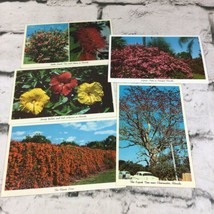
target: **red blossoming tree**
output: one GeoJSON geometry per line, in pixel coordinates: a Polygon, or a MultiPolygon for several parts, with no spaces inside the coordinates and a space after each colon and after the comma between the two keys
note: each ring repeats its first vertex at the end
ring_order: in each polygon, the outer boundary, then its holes
{"type": "Polygon", "coordinates": [[[121,49],[116,49],[112,50],[111,57],[111,77],[114,78],[158,78],[163,79],[174,78],[178,79],[187,78],[192,78],[193,76],[192,72],[190,68],[187,63],[186,63],[181,59],[179,59],[163,51],[156,47],[146,47],[142,45],[128,45],[121,49]]]}
{"type": "Polygon", "coordinates": [[[48,32],[42,31],[38,31],[31,35],[26,44],[25,51],[26,56],[30,58],[30,60],[31,60],[37,63],[59,62],[64,61],[68,61],[68,50],[67,52],[66,47],[68,44],[68,35],[64,32],[62,32],[57,30],[54,30],[50,31],[46,31],[48,32]]]}

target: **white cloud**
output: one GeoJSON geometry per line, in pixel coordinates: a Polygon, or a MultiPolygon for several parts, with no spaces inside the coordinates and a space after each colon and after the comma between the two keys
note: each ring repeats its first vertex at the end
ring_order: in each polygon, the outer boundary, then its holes
{"type": "Polygon", "coordinates": [[[16,131],[18,132],[14,132],[13,135],[16,136],[21,136],[25,135],[25,131],[16,131]]]}
{"type": "Polygon", "coordinates": [[[91,121],[83,123],[77,122],[79,123],[67,123],[62,125],[65,127],[75,127],[73,128],[78,129],[84,131],[95,131],[100,130],[105,128],[110,127],[116,124],[116,120],[108,120],[104,121],[91,121]]]}
{"type": "Polygon", "coordinates": [[[12,139],[15,138],[13,139],[18,141],[19,140],[23,140],[23,137],[21,136],[14,137],[16,136],[12,137],[12,139]]]}
{"type": "Polygon", "coordinates": [[[116,134],[116,130],[106,130],[102,131],[97,131],[93,134],[98,135],[105,135],[106,134],[111,135],[115,135],[116,134]]]}
{"type": "Polygon", "coordinates": [[[67,138],[66,141],[71,142],[75,140],[77,138],[75,136],[71,136],[67,138]]]}
{"type": "Polygon", "coordinates": [[[40,134],[40,135],[44,132],[39,131],[35,131],[29,135],[32,137],[35,136],[33,135],[40,134]]]}
{"type": "Polygon", "coordinates": [[[63,138],[56,138],[53,140],[58,141],[63,141],[65,139],[63,138]]]}

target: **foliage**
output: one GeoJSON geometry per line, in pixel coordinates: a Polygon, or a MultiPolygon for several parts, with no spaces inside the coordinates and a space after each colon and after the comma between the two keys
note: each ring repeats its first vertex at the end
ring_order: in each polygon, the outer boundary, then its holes
{"type": "Polygon", "coordinates": [[[183,119],[179,88],[177,87],[166,90],[153,86],[149,87],[131,86],[126,88],[125,93],[120,99],[120,110],[119,114],[120,122],[119,128],[120,138],[120,149],[136,146],[140,147],[140,151],[136,154],[139,158],[139,162],[144,162],[148,166],[152,168],[158,163],[160,154],[165,156],[171,152],[171,143],[176,153],[180,157],[188,156],[187,151],[186,138],[183,126],[183,119]],[[128,142],[125,146],[123,141],[128,142]]]}
{"type": "Polygon", "coordinates": [[[189,66],[181,59],[179,59],[163,51],[156,47],[145,47],[142,45],[128,45],[124,48],[119,50],[117,49],[112,50],[111,57],[111,77],[116,78],[167,78],[178,78],[176,79],[185,78],[193,78],[192,72],[189,66]]]}
{"type": "Polygon", "coordinates": [[[105,140],[101,141],[92,141],[88,143],[87,142],[87,147],[92,148],[100,149],[109,150],[116,150],[116,137],[113,135],[108,136],[105,140]]]}
{"type": "Polygon", "coordinates": [[[6,183],[6,190],[11,190],[52,187],[73,185],[72,184],[81,179],[111,169],[115,168],[116,155],[115,151],[106,151],[98,149],[91,149],[86,147],[66,146],[47,144],[39,144],[32,142],[24,143],[12,141],[10,147],[6,183]],[[112,166],[112,162],[115,164],[112,166]]]}
{"type": "Polygon", "coordinates": [[[197,58],[190,60],[185,61],[188,63],[194,74],[200,74],[204,76],[205,79],[205,74],[204,69],[203,62],[201,57],[197,58]]]}
{"type": "Polygon", "coordinates": [[[115,48],[120,49],[121,49],[125,47],[126,43],[126,41],[121,37],[113,37],[111,42],[113,43],[111,45],[112,49],[117,49],[115,48]]]}
{"type": "Polygon", "coordinates": [[[180,37],[179,40],[179,44],[182,48],[183,44],[187,44],[187,52],[190,54],[192,54],[192,51],[194,43],[195,42],[198,40],[197,37],[180,37]]]}
{"type": "MultiPolygon", "coordinates": [[[[64,68],[46,69],[33,70],[21,71],[17,71],[15,89],[12,119],[26,118],[44,117],[57,116],[63,116],[79,114],[84,114],[109,112],[113,111],[111,84],[107,82],[107,66],[91,66],[87,67],[64,68]],[[35,88],[39,88],[43,90],[47,94],[50,99],[40,110],[42,110],[37,114],[33,114],[34,111],[30,112],[23,111],[20,105],[20,97],[25,93],[35,88]],[[89,105],[86,103],[80,103],[78,100],[78,87],[85,83],[90,84],[98,82],[103,91],[104,96],[89,105]]],[[[36,104],[33,99],[31,103],[33,110],[36,104]]],[[[92,91],[89,92],[93,94],[92,91]]],[[[85,92],[85,97],[87,94],[85,92]]]]}
{"type": "Polygon", "coordinates": [[[177,57],[181,59],[186,59],[187,60],[192,59],[192,57],[190,53],[188,52],[179,52],[181,53],[177,53],[176,56],[177,57]]]}
{"type": "Polygon", "coordinates": [[[36,135],[31,136],[27,135],[22,141],[23,142],[28,142],[43,143],[51,143],[51,141],[44,136],[39,133],[34,134],[36,135]]]}
{"type": "MultiPolygon", "coordinates": [[[[69,142],[71,141],[65,141],[65,140],[61,142],[60,145],[65,146],[70,145],[75,146],[79,146],[75,141],[69,142]]],[[[32,140],[32,142],[33,142],[33,141],[32,140]]]]}
{"type": "MultiPolygon", "coordinates": [[[[150,169],[150,171],[162,180],[176,180],[175,171],[172,160],[171,154],[170,153],[168,154],[163,156],[163,155],[159,157],[159,161],[158,162],[154,167],[150,169]]],[[[190,166],[188,157],[184,157],[184,160],[175,153],[176,172],[177,172],[178,179],[181,180],[182,178],[182,173],[190,173],[190,166]]]]}
{"type": "Polygon", "coordinates": [[[76,23],[70,24],[70,61],[76,61],[95,60],[108,59],[108,49],[107,38],[109,37],[108,32],[106,35],[105,31],[106,29],[110,29],[110,23],[105,21],[106,22],[96,22],[80,23],[76,23]]]}
{"type": "Polygon", "coordinates": [[[138,171],[148,171],[148,167],[145,167],[140,164],[136,163],[131,162],[133,161],[128,161],[120,160],[119,163],[119,170],[122,171],[129,171],[131,175],[135,175],[138,171]]]}
{"type": "Polygon", "coordinates": [[[26,57],[30,58],[34,63],[42,63],[55,62],[59,62],[68,61],[68,51],[66,50],[66,46],[68,46],[68,34],[65,33],[67,32],[63,32],[56,30],[52,30],[50,31],[38,31],[32,34],[29,39],[28,38],[26,42],[25,51],[26,57]]]}
{"type": "Polygon", "coordinates": [[[150,47],[155,47],[159,48],[159,50],[163,51],[170,54],[170,55],[174,55],[174,51],[171,47],[170,45],[164,38],[160,37],[153,37],[152,36],[151,41],[148,42],[147,46],[150,47]]]}

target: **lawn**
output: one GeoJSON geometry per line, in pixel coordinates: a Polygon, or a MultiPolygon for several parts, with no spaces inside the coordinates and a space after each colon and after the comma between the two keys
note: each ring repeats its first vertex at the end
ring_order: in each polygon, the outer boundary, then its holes
{"type": "Polygon", "coordinates": [[[78,185],[91,184],[104,183],[115,182],[116,172],[116,170],[114,169],[110,170],[107,171],[103,172],[102,172],[94,176],[91,176],[87,178],[83,179],[81,179],[81,180],[74,183],[73,185],[78,185]]]}
{"type": "Polygon", "coordinates": [[[205,75],[201,74],[193,73],[193,79],[205,79],[205,75]]]}

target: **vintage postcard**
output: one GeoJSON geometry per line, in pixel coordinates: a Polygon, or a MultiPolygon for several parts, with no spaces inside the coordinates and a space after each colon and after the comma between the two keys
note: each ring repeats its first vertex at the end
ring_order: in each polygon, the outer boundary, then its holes
{"type": "Polygon", "coordinates": [[[154,85],[118,85],[118,98],[117,145],[117,184],[131,186],[175,187],[194,187],[195,185],[190,152],[190,142],[189,142],[180,86],[154,85]]]}
{"type": "Polygon", "coordinates": [[[27,25],[25,31],[24,45],[23,52],[22,63],[22,67],[38,67],[73,64],[71,65],[90,64],[99,64],[104,62],[108,63],[109,40],[109,36],[111,33],[111,24],[109,20],[99,20],[95,21],[80,22],[70,23],[62,23],[27,25]]]}
{"type": "Polygon", "coordinates": [[[71,120],[75,120],[82,119],[102,117],[103,118],[116,116],[114,105],[114,97],[111,83],[108,82],[108,65],[98,65],[96,66],[60,67],[39,68],[37,69],[18,70],[15,72],[13,98],[13,102],[11,108],[11,119],[13,124],[17,123],[40,122],[71,120]]]}
{"type": "Polygon", "coordinates": [[[110,38],[110,47],[109,56],[110,60],[109,73],[109,81],[113,82],[158,83],[206,83],[208,82],[204,56],[201,43],[199,36],[147,36],[131,35],[116,36],[112,35],[110,38]]]}
{"type": "Polygon", "coordinates": [[[2,196],[12,196],[49,193],[65,192],[100,189],[107,188],[118,188],[115,182],[116,176],[116,119],[101,120],[97,119],[84,122],[75,122],[26,125],[12,125],[9,131],[8,148],[6,157],[5,168],[2,190],[2,196]]]}

